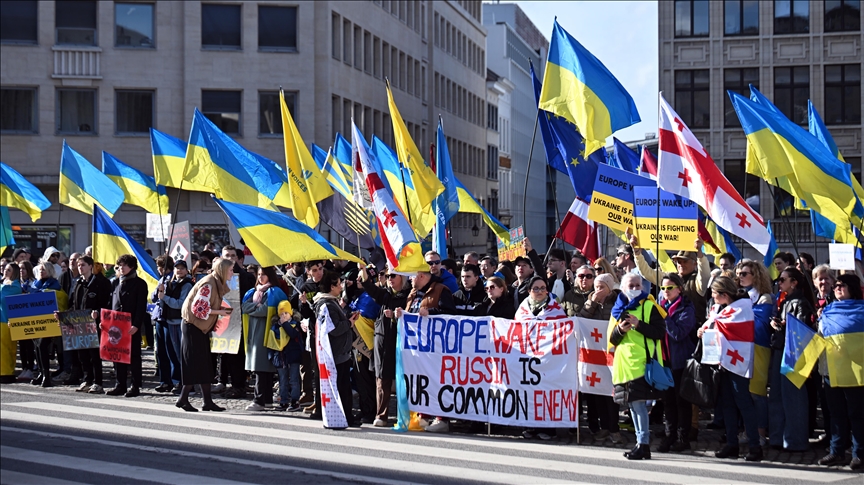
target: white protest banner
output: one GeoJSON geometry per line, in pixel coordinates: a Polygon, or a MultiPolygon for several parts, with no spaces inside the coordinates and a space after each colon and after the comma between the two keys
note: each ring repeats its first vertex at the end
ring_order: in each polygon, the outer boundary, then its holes
{"type": "Polygon", "coordinates": [[[576,319],[515,321],[491,317],[473,317],[442,315],[423,317],[405,312],[399,321],[400,328],[403,370],[410,410],[431,415],[514,426],[535,427],[576,427],[578,418],[576,319]]]}
{"type": "Polygon", "coordinates": [[[171,214],[159,215],[160,214],[146,213],[146,238],[152,239],[156,242],[162,242],[166,240],[170,234],[171,218],[171,214]]]}
{"type": "Polygon", "coordinates": [[[318,316],[317,321],[316,338],[317,360],[319,364],[319,387],[322,417],[324,428],[341,429],[348,427],[347,419],[337,390],[337,371],[328,335],[335,327],[325,304],[318,316]]]}
{"type": "Polygon", "coordinates": [[[834,243],[829,243],[829,264],[831,269],[838,270],[855,270],[855,248],[852,244],[834,243]]]}

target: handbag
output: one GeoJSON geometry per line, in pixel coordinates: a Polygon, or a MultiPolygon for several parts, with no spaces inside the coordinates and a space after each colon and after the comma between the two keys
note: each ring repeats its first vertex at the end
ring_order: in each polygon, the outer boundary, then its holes
{"type": "Polygon", "coordinates": [[[715,365],[701,364],[702,344],[700,339],[692,356],[687,362],[684,370],[682,374],[681,382],[679,386],[679,393],[680,397],[689,402],[700,407],[707,408],[713,407],[716,402],[719,373],[719,368],[715,365]]]}
{"type": "Polygon", "coordinates": [[[643,336],[644,341],[645,339],[645,344],[647,359],[645,371],[645,379],[649,386],[659,391],[664,391],[674,386],[674,382],[672,372],[670,368],[666,367],[657,360],[655,358],[658,342],[655,340],[654,354],[648,349],[647,338],[643,336]]]}

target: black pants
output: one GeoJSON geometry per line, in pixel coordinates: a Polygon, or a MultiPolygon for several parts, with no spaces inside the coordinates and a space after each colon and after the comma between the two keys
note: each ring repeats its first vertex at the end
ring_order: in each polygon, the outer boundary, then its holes
{"type": "MultiPolygon", "coordinates": [[[[318,364],[316,353],[313,348],[313,351],[309,353],[310,357],[310,364],[312,377],[311,380],[312,382],[311,391],[314,395],[314,406],[313,415],[317,416],[321,414],[320,387],[318,364]]],[[[349,390],[350,388],[350,381],[349,383],[349,390]]]]}
{"type": "Polygon", "coordinates": [[[354,358],[355,360],[353,377],[356,389],[359,395],[359,405],[362,418],[371,421],[375,419],[377,407],[376,396],[376,382],[374,372],[370,368],[370,359],[359,352],[354,351],[354,358]]]}
{"type": "Polygon", "coordinates": [[[253,402],[263,406],[267,404],[273,404],[273,391],[274,373],[268,372],[255,372],[256,379],[255,381],[253,402]]]}
{"type": "Polygon", "coordinates": [[[102,361],[99,348],[93,349],[83,349],[76,351],[81,364],[84,381],[89,384],[97,384],[101,386],[103,385],[102,369],[102,361]]]}
{"type": "Polygon", "coordinates": [[[312,358],[310,352],[303,350],[301,357],[300,371],[301,373],[301,396],[300,401],[305,402],[308,400],[314,400],[314,394],[315,394],[313,381],[312,358]]]}
{"type": "MultiPolygon", "coordinates": [[[[678,438],[677,432],[681,431],[685,439],[689,434],[689,429],[691,428],[692,414],[692,404],[680,397],[677,386],[674,386],[664,391],[663,396],[666,424],[666,432],[669,437],[676,439],[678,438]]],[[[673,381],[677,383],[681,382],[684,369],[672,370],[673,377],[673,381]]]]}
{"type": "Polygon", "coordinates": [[[140,330],[131,336],[131,345],[130,364],[114,363],[114,367],[116,375],[117,387],[123,389],[128,389],[127,384],[127,374],[131,369],[132,383],[132,387],[140,388],[142,384],[142,367],[141,350],[142,336],[140,330]]]}
{"type": "Polygon", "coordinates": [[[245,353],[241,349],[238,354],[231,354],[225,353],[221,354],[221,363],[219,371],[220,382],[226,386],[230,383],[236,390],[245,391],[246,382],[245,359],[245,353]]]}
{"type": "Polygon", "coordinates": [[[36,365],[36,359],[35,344],[34,340],[20,340],[18,343],[22,370],[33,370],[36,365]]]}
{"type": "Polygon", "coordinates": [[[353,408],[353,396],[350,379],[351,371],[351,359],[336,365],[337,377],[337,388],[342,406],[345,413],[348,424],[352,425],[354,421],[353,408]]]}
{"type": "Polygon", "coordinates": [[[51,351],[56,339],[54,336],[49,338],[42,338],[38,339],[35,345],[36,349],[36,362],[40,373],[46,378],[50,380],[51,379],[50,372],[50,365],[51,351]]]}
{"type": "Polygon", "coordinates": [[[618,406],[613,400],[612,396],[605,396],[583,393],[579,395],[586,400],[587,406],[587,418],[589,429],[593,433],[598,431],[598,421],[599,423],[599,429],[607,430],[611,433],[619,432],[618,417],[618,406]]]}

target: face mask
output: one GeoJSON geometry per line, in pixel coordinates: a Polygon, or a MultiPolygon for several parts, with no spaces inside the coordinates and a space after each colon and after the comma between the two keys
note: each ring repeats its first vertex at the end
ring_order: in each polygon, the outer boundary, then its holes
{"type": "Polygon", "coordinates": [[[622,290],[622,292],[627,298],[631,300],[639,296],[642,292],[642,290],[638,289],[628,289],[626,290],[622,290]]]}

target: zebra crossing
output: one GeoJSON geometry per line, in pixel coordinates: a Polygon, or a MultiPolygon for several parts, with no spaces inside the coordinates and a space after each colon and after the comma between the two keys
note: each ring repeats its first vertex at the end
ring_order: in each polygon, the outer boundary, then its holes
{"type": "Polygon", "coordinates": [[[559,446],[511,438],[417,433],[401,434],[385,429],[368,427],[337,431],[323,429],[320,422],[274,413],[186,413],[171,405],[151,401],[102,398],[75,399],[67,395],[36,395],[3,391],[0,403],[0,484],[157,483],[239,484],[305,481],[313,483],[385,483],[609,483],[613,482],[682,484],[703,483],[860,483],[860,474],[792,465],[754,464],[681,455],[655,455],[652,461],[630,462],[621,457],[621,450],[578,446],[559,446]]]}

